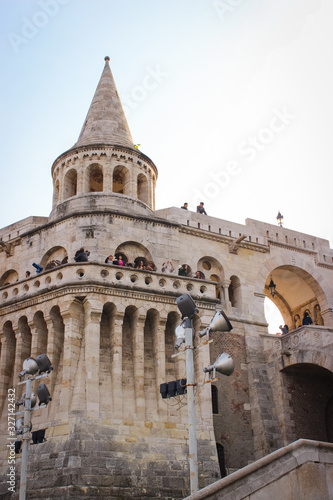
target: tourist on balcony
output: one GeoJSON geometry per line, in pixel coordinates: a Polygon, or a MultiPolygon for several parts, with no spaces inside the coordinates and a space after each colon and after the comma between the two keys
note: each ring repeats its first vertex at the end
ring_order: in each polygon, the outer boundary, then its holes
{"type": "Polygon", "coordinates": [[[312,319],[307,311],[305,311],[302,323],[304,325],[311,325],[313,323],[312,319]]]}
{"type": "Polygon", "coordinates": [[[281,329],[282,335],[289,333],[289,329],[288,325],[285,324],[282,328],[282,325],[279,326],[280,331],[281,329]]]}
{"type": "Polygon", "coordinates": [[[186,201],[183,206],[180,208],[187,210],[188,210],[188,204],[186,201]]]}
{"type": "Polygon", "coordinates": [[[169,261],[164,262],[162,266],[162,273],[170,274],[173,273],[174,269],[174,267],[171,261],[167,260],[169,261]]]}
{"type": "Polygon", "coordinates": [[[87,262],[89,257],[90,253],[89,251],[85,251],[83,247],[82,247],[75,253],[74,260],[77,262],[87,262]]]}

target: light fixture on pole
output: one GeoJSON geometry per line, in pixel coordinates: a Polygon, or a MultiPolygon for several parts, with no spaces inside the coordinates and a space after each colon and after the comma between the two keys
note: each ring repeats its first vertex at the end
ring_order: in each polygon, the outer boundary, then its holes
{"type": "Polygon", "coordinates": [[[234,364],[233,360],[230,355],[226,353],[221,353],[218,357],[214,363],[203,369],[204,373],[212,373],[212,375],[211,379],[215,379],[216,373],[216,371],[221,374],[228,376],[230,376],[234,371],[234,364]]]}
{"type": "Polygon", "coordinates": [[[271,279],[270,282],[268,286],[270,292],[273,298],[274,298],[276,291],[276,285],[273,280],[271,275],[271,279]]]}
{"type": "MultiPolygon", "coordinates": [[[[186,380],[187,396],[188,418],[189,457],[190,475],[191,495],[198,491],[198,461],[197,448],[196,425],[196,419],[194,389],[196,385],[194,377],[194,370],[193,353],[194,347],[193,342],[195,333],[193,327],[193,317],[198,314],[198,310],[193,300],[187,293],[175,299],[182,316],[182,323],[176,328],[175,333],[177,338],[175,348],[177,349],[185,342],[186,366],[186,380]]],[[[216,313],[209,326],[199,333],[199,337],[205,335],[209,336],[209,332],[222,331],[230,331],[232,326],[222,310],[216,313]]],[[[233,360],[228,354],[224,353],[214,363],[203,370],[207,372],[213,372],[214,376],[216,371],[230,376],[234,369],[233,360]]],[[[165,393],[165,386],[170,384],[162,384],[165,393]]]]}
{"type": "Polygon", "coordinates": [[[46,354],[41,354],[36,359],[29,357],[23,363],[23,370],[19,375],[19,385],[26,384],[26,390],[21,399],[17,404],[17,406],[23,405],[23,411],[16,412],[16,415],[25,415],[16,421],[16,430],[17,434],[22,434],[22,452],[19,500],[26,500],[27,472],[27,464],[30,434],[32,428],[31,419],[31,411],[40,409],[40,404],[44,408],[52,398],[45,384],[41,384],[37,390],[37,395],[39,399],[39,406],[35,408],[36,402],[36,396],[32,392],[32,382],[38,379],[47,377],[50,372],[53,368],[49,359],[46,354]],[[22,381],[25,376],[27,377],[22,381]]]}
{"type": "Polygon", "coordinates": [[[223,311],[218,311],[214,316],[209,326],[199,332],[199,337],[203,337],[203,336],[207,335],[207,341],[209,338],[209,333],[218,331],[223,332],[227,332],[231,331],[233,327],[232,326],[229,320],[223,311]]]}
{"type": "Polygon", "coordinates": [[[279,210],[277,217],[276,218],[278,221],[279,226],[282,227],[283,227],[282,225],[282,221],[284,217],[283,216],[279,210]]]}

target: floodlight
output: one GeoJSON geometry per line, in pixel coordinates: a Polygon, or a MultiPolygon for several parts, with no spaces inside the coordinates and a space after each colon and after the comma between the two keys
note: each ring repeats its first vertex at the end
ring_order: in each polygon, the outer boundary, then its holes
{"type": "Polygon", "coordinates": [[[25,374],[33,375],[37,373],[39,368],[38,369],[38,365],[35,359],[30,357],[31,358],[27,358],[23,363],[23,370],[19,375],[19,376],[20,381],[25,374]]]}
{"type": "Polygon", "coordinates": [[[176,300],[177,305],[182,315],[182,318],[193,318],[199,312],[191,296],[187,294],[184,294],[179,297],[176,300]]]}
{"type": "MultiPolygon", "coordinates": [[[[24,418],[22,417],[20,417],[16,422],[15,424],[16,432],[17,435],[25,433],[24,432],[24,418]]],[[[31,431],[32,427],[31,421],[29,427],[29,432],[31,431]]]]}
{"type": "Polygon", "coordinates": [[[206,373],[209,372],[213,372],[213,378],[215,378],[215,375],[216,371],[224,375],[229,376],[233,373],[234,369],[234,364],[233,360],[230,355],[226,353],[222,353],[216,360],[213,364],[206,367],[202,370],[206,373]]]}
{"type": "Polygon", "coordinates": [[[53,370],[53,368],[49,359],[46,354],[41,354],[36,357],[36,361],[39,369],[39,374],[44,373],[42,372],[51,373],[49,372],[53,370]]]}
{"type": "Polygon", "coordinates": [[[199,337],[203,337],[203,336],[212,332],[220,331],[221,332],[230,332],[233,328],[228,318],[224,312],[222,311],[217,311],[208,327],[199,332],[199,337]]]}
{"type": "Polygon", "coordinates": [[[24,424],[24,418],[22,417],[16,421],[15,427],[16,429],[16,434],[23,434],[24,424]]]}
{"type": "Polygon", "coordinates": [[[183,325],[183,323],[181,323],[181,324],[177,326],[175,330],[175,334],[177,339],[175,345],[175,349],[179,349],[181,346],[185,341],[185,329],[183,325]]]}
{"type": "Polygon", "coordinates": [[[37,393],[39,401],[39,407],[42,403],[43,404],[47,405],[52,399],[50,395],[49,391],[46,385],[45,384],[41,384],[37,389],[37,393]]]}

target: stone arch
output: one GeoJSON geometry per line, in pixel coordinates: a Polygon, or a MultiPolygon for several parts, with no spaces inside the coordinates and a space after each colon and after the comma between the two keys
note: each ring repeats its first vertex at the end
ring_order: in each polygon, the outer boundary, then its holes
{"type": "Polygon", "coordinates": [[[211,256],[202,256],[198,261],[197,266],[197,270],[198,270],[202,272],[207,276],[214,275],[218,277],[219,281],[222,281],[224,278],[224,270],[222,264],[215,258],[211,256]]]}
{"type": "Polygon", "coordinates": [[[87,169],[88,171],[89,192],[103,192],[103,168],[100,164],[96,163],[90,164],[87,169]]]}
{"type": "Polygon", "coordinates": [[[49,312],[49,317],[52,323],[48,326],[53,330],[52,334],[53,340],[51,348],[51,352],[47,351],[47,355],[49,356],[51,362],[54,369],[52,373],[51,381],[52,391],[55,387],[56,377],[60,384],[62,380],[62,371],[61,369],[62,365],[64,344],[65,332],[65,328],[62,316],[58,305],[53,305],[49,312]]]}
{"type": "Polygon", "coordinates": [[[175,379],[175,365],[174,358],[172,357],[175,352],[174,346],[175,344],[175,329],[178,324],[180,324],[180,315],[176,312],[173,311],[168,313],[165,330],[165,365],[166,383],[175,379]]]}
{"type": "Polygon", "coordinates": [[[310,316],[313,316],[312,312],[316,304],[323,304],[327,303],[327,299],[322,287],[317,280],[307,271],[296,266],[288,265],[280,265],[269,272],[265,279],[264,291],[267,297],[274,301],[274,302],[279,309],[284,319],[284,323],[288,325],[290,330],[297,327],[296,320],[298,316],[302,319],[307,308],[310,312],[310,316]],[[274,299],[271,297],[268,286],[272,278],[276,286],[276,290],[274,299]]]}
{"type": "Polygon", "coordinates": [[[0,369],[0,377],[3,382],[0,387],[0,414],[7,397],[7,392],[10,387],[14,387],[14,368],[16,360],[16,340],[15,333],[13,329],[12,322],[8,320],[4,323],[3,328],[1,333],[0,331],[1,346],[0,369]]]}
{"type": "Polygon", "coordinates": [[[241,307],[242,300],[241,293],[241,284],[240,280],[238,276],[232,275],[230,278],[230,283],[228,291],[229,291],[229,300],[233,308],[234,307],[241,307]]]}
{"type": "Polygon", "coordinates": [[[33,319],[33,323],[35,327],[35,330],[33,334],[37,336],[36,340],[33,339],[34,352],[32,352],[32,358],[40,354],[47,354],[48,335],[48,331],[43,312],[38,310],[34,315],[33,319]]]}
{"type": "MultiPolygon", "coordinates": [[[[45,253],[41,260],[41,265],[45,268],[47,268],[48,264],[52,261],[57,261],[63,264],[68,262],[68,255],[67,251],[64,247],[60,246],[54,246],[45,253]]],[[[51,266],[49,267],[53,267],[55,266],[51,266]]]]}
{"type": "Polygon", "coordinates": [[[113,173],[112,184],[112,190],[114,193],[125,194],[130,194],[130,187],[129,189],[130,181],[130,173],[128,169],[124,166],[119,165],[114,169],[113,173]]]}
{"type": "Polygon", "coordinates": [[[17,271],[13,269],[9,269],[11,270],[8,270],[1,276],[0,281],[0,287],[15,283],[16,282],[19,280],[19,276],[17,271]]]}
{"type": "Polygon", "coordinates": [[[141,173],[137,176],[137,198],[144,203],[148,205],[149,204],[148,187],[148,181],[145,175],[141,173]]]}
{"type": "Polygon", "coordinates": [[[160,319],[160,314],[156,309],[152,308],[147,311],[144,327],[144,390],[145,394],[146,416],[147,420],[153,420],[158,410],[157,400],[156,380],[158,380],[158,365],[156,361],[158,353],[158,327],[160,319]]]}
{"type": "Polygon", "coordinates": [[[77,193],[77,173],[76,169],[73,168],[66,172],[64,179],[63,199],[65,200],[76,195],[77,193]]]}
{"type": "Polygon", "coordinates": [[[137,260],[143,260],[146,264],[152,260],[151,254],[147,248],[142,244],[138,242],[132,241],[127,241],[122,243],[116,248],[115,255],[121,254],[121,255],[126,257],[126,262],[129,262],[133,264],[137,260]]]}
{"type": "Polygon", "coordinates": [[[135,378],[134,369],[134,358],[133,353],[136,352],[135,347],[135,338],[138,326],[138,319],[139,313],[137,308],[132,305],[126,306],[122,328],[122,379],[123,409],[123,414],[124,418],[133,418],[133,404],[125,404],[129,401],[135,402],[136,400],[134,378],[135,378]]]}

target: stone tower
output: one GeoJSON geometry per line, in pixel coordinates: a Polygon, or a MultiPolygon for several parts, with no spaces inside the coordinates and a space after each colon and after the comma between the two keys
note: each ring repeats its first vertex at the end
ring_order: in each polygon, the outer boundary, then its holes
{"type": "MultiPolygon", "coordinates": [[[[2,416],[1,449],[1,469],[4,478],[8,470],[7,435],[8,389],[15,389],[17,401],[23,392],[17,384],[23,360],[46,352],[55,367],[47,382],[53,400],[46,409],[35,411],[32,418],[33,430],[46,429],[47,441],[29,448],[28,491],[34,491],[34,498],[109,498],[182,499],[189,493],[188,430],[186,395],[167,400],[161,398],[159,388],[161,383],[186,377],[184,352],[174,357],[174,329],[181,322],[175,298],[187,292],[194,298],[199,310],[194,322],[196,331],[208,325],[217,310],[224,309],[234,327],[230,333],[215,332],[209,345],[196,337],[194,355],[195,361],[199,488],[301,437],[332,442],[333,400],[333,289],[332,284],[333,254],[326,240],[249,219],[242,225],[176,208],[155,211],[154,197],[157,169],[153,162],[134,146],[109,66],[109,58],[105,58],[105,66],[78,140],[75,145],[56,159],[52,167],[54,195],[50,217],[30,217],[0,230],[0,304],[1,374],[0,399],[2,416]],[[205,385],[203,369],[224,350],[235,360],[235,373],[231,376],[205,385]],[[265,296],[275,301],[291,331],[285,335],[269,335],[264,312],[265,296]],[[81,246],[90,252],[88,262],[76,262],[73,257],[81,246]],[[123,266],[104,261],[110,254],[123,260],[123,266]],[[314,319],[311,325],[300,325],[306,311],[314,319]],[[271,277],[277,285],[274,300],[268,290],[271,277]],[[177,271],[182,264],[187,264],[187,274],[181,277],[177,271]],[[43,271],[36,275],[32,263],[43,266],[43,271]]],[[[9,494],[5,480],[1,485],[1,498],[17,498],[9,494]]],[[[21,458],[18,453],[15,465],[19,476],[21,458]]]]}

